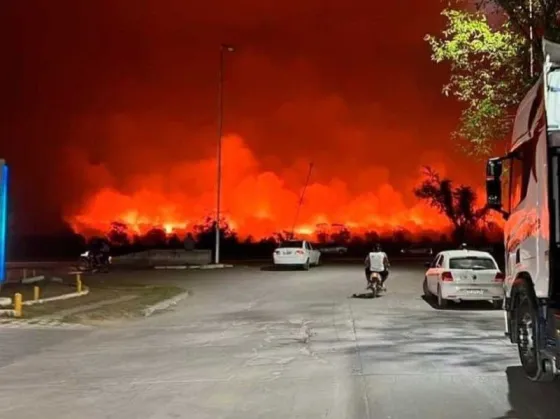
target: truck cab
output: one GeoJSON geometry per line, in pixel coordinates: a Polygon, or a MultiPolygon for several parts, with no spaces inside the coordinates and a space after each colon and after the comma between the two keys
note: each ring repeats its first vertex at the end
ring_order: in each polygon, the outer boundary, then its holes
{"type": "Polygon", "coordinates": [[[554,379],[560,372],[560,138],[560,45],[543,39],[544,61],[541,77],[528,92],[518,108],[514,124],[512,139],[506,155],[488,160],[486,170],[487,206],[501,213],[505,219],[504,231],[505,253],[504,309],[505,333],[513,344],[517,344],[521,363],[528,378],[534,381],[545,381],[554,379]]]}

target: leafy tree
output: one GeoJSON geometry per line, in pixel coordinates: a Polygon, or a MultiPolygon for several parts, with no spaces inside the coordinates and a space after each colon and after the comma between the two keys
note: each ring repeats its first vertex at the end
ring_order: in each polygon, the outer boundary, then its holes
{"type": "Polygon", "coordinates": [[[441,13],[447,18],[447,25],[440,36],[427,35],[425,38],[432,50],[432,60],[438,63],[446,62],[450,65],[451,75],[449,81],[443,88],[443,94],[454,97],[465,106],[460,118],[459,126],[453,135],[455,139],[460,140],[468,153],[479,155],[489,154],[493,140],[502,140],[511,130],[515,108],[522,98],[532,81],[527,70],[525,50],[526,46],[524,37],[515,31],[508,20],[492,29],[485,14],[479,11],[475,12],[447,9],[441,13]]]}
{"type": "Polygon", "coordinates": [[[535,56],[537,62],[542,62],[543,57],[542,52],[542,38],[543,36],[552,41],[560,42],[560,0],[477,0],[477,8],[480,10],[494,9],[497,13],[504,13],[512,24],[512,28],[529,43],[532,42],[535,56]],[[533,28],[533,36],[531,36],[531,28],[533,28]]]}
{"type": "Polygon", "coordinates": [[[144,247],[153,248],[161,248],[166,246],[167,240],[167,234],[163,229],[159,228],[152,228],[140,239],[141,243],[144,247]]]}
{"type": "Polygon", "coordinates": [[[475,208],[476,194],[470,187],[463,185],[454,187],[451,180],[444,178],[442,179],[439,174],[429,167],[425,167],[425,179],[418,187],[414,189],[414,194],[420,199],[424,200],[447,217],[453,226],[453,235],[455,240],[460,241],[464,241],[469,233],[476,229],[480,221],[483,221],[487,213],[487,207],[475,208]]]}
{"type": "MultiPolygon", "coordinates": [[[[202,222],[194,226],[193,230],[196,242],[202,248],[208,249],[213,247],[215,243],[215,220],[211,217],[206,217],[202,222]]],[[[220,227],[219,231],[220,237],[220,242],[225,244],[229,242],[237,242],[237,237],[236,235],[225,218],[220,218],[220,227]]]]}
{"type": "Polygon", "coordinates": [[[183,247],[183,244],[181,240],[178,235],[174,233],[167,238],[167,246],[176,249],[183,247]]]}
{"type": "Polygon", "coordinates": [[[130,244],[129,239],[128,227],[125,223],[119,222],[111,222],[111,228],[107,236],[112,245],[117,246],[126,246],[130,244]]]}
{"type": "Polygon", "coordinates": [[[330,238],[332,242],[338,245],[347,245],[350,241],[351,237],[351,233],[349,229],[345,227],[341,227],[336,231],[331,234],[330,238]]]}

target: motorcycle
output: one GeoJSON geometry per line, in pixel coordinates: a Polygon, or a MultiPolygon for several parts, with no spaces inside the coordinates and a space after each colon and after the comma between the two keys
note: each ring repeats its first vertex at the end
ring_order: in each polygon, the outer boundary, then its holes
{"type": "Polygon", "coordinates": [[[382,282],[382,278],[380,273],[376,272],[372,272],[368,280],[368,284],[367,289],[371,290],[374,298],[378,297],[380,295],[381,291],[385,291],[385,289],[382,282]]]}
{"type": "Polygon", "coordinates": [[[107,259],[100,262],[94,253],[90,251],[86,251],[80,255],[77,266],[78,271],[83,272],[96,272],[100,270],[107,272],[109,271],[109,266],[111,263],[111,255],[107,259]]]}

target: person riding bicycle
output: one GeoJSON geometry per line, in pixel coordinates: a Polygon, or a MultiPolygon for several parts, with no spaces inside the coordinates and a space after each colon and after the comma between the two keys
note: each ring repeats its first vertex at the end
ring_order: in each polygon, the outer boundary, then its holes
{"type": "Polygon", "coordinates": [[[372,272],[377,272],[381,275],[383,289],[385,289],[385,281],[387,280],[389,273],[389,266],[390,266],[387,254],[383,252],[379,244],[375,244],[372,252],[367,255],[365,259],[365,271],[366,279],[369,283],[370,277],[372,272]]]}

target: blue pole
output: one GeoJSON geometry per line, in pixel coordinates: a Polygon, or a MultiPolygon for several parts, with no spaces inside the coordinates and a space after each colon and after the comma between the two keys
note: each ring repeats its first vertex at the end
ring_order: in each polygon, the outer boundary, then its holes
{"type": "Polygon", "coordinates": [[[6,264],[7,232],[8,210],[8,167],[4,160],[0,160],[0,286],[6,279],[6,264]]]}

